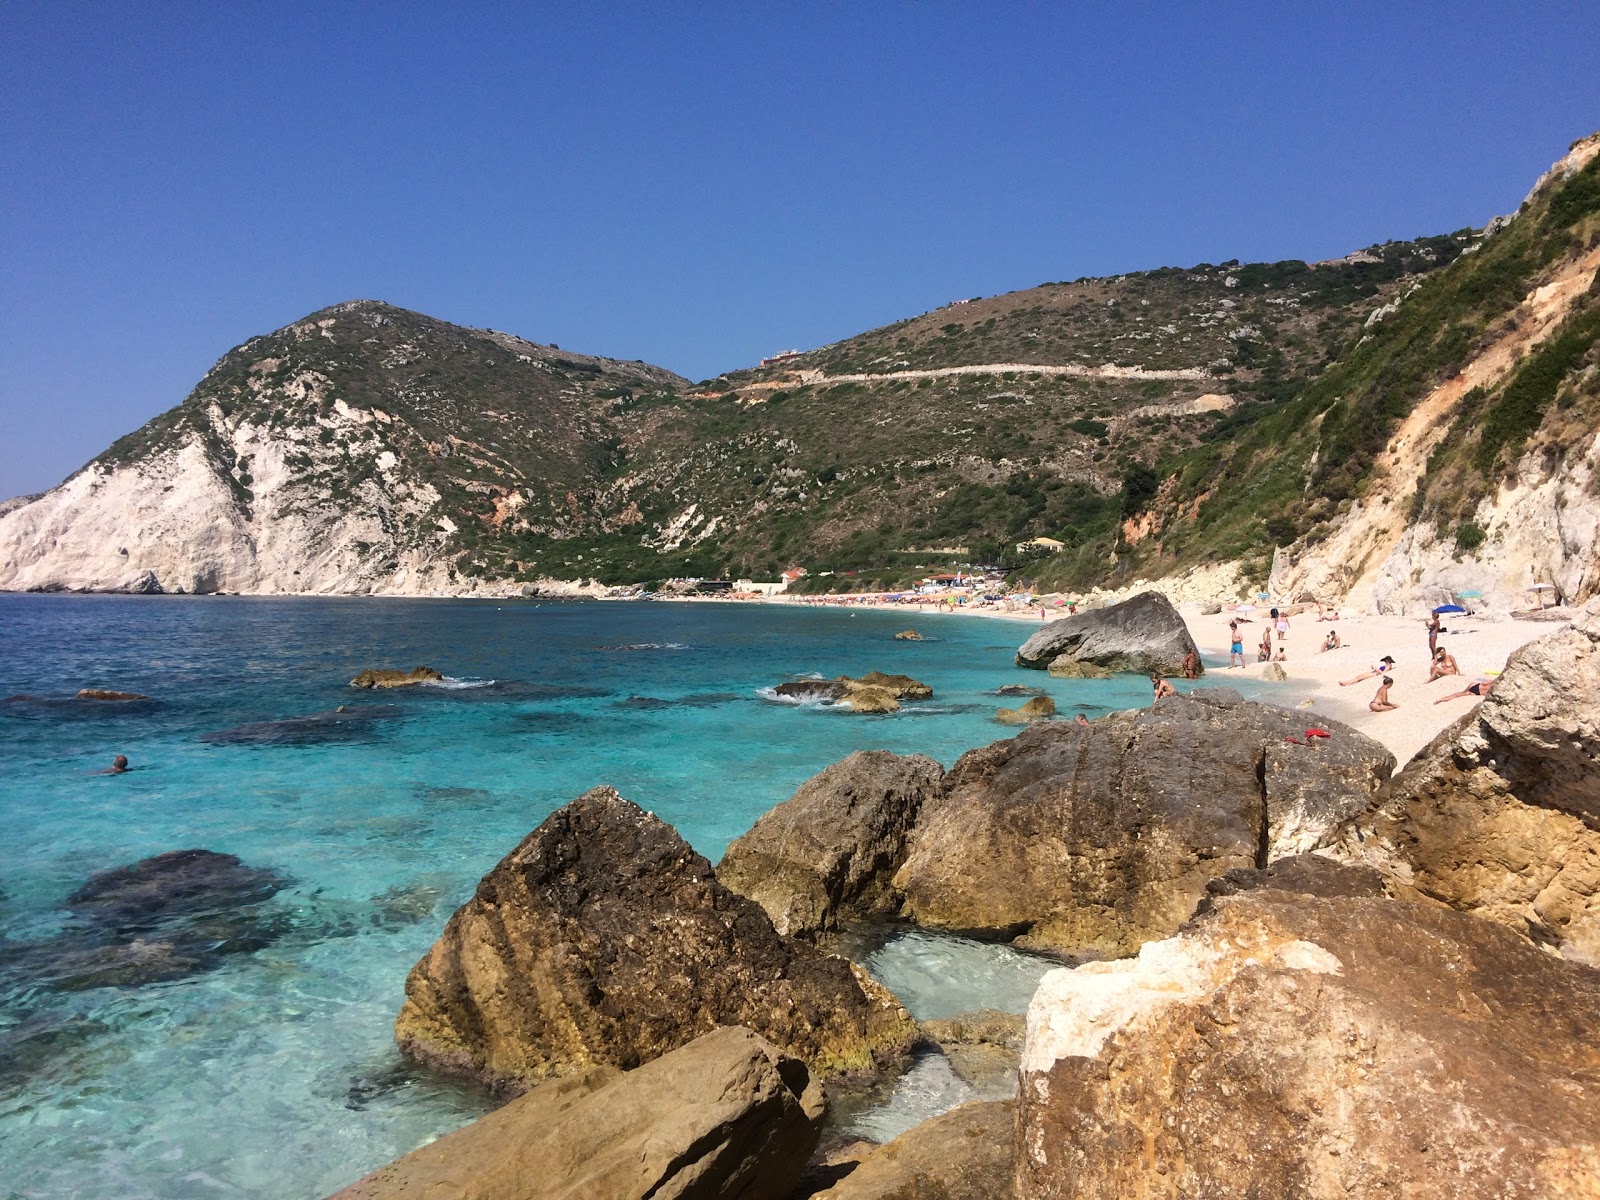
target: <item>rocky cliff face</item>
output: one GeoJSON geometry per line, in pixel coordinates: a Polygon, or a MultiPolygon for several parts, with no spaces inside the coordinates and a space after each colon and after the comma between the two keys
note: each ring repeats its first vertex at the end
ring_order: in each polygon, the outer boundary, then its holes
{"type": "Polygon", "coordinates": [[[122,440],[55,490],[0,512],[0,589],[208,593],[459,593],[537,578],[538,566],[504,553],[486,557],[481,545],[523,534],[573,533],[590,519],[582,499],[610,467],[605,421],[620,395],[684,382],[655,367],[568,354],[497,333],[456,327],[380,303],[361,301],[336,306],[229,352],[184,403],[122,440]]]}

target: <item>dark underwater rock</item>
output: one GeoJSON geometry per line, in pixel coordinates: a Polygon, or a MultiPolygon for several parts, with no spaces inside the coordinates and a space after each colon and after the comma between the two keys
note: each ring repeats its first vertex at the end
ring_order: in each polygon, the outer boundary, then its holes
{"type": "Polygon", "coordinates": [[[335,710],[284,720],[248,723],[229,729],[201,735],[200,741],[214,744],[273,745],[302,746],[370,739],[381,722],[398,719],[404,714],[396,706],[363,706],[348,708],[342,706],[335,710]]]}

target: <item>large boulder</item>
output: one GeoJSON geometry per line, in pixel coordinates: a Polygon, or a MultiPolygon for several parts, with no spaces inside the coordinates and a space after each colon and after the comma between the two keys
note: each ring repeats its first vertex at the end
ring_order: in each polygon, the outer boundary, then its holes
{"type": "Polygon", "coordinates": [[[1502,926],[1429,903],[1267,889],[1222,898],[1182,936],[1145,946],[1137,959],[1055,971],[1046,977],[1030,1005],[1019,1102],[1015,1195],[1038,1200],[1120,1200],[1129,1196],[1296,1197],[1318,1200],[1446,1196],[1462,1200],[1595,1195],[1600,1154],[1600,1111],[1593,1094],[1600,1071],[1600,972],[1545,954],[1502,926]]]}
{"type": "Polygon", "coordinates": [[[793,796],[762,816],[748,833],[732,842],[716,870],[721,883],[760,904],[781,934],[806,935],[836,929],[840,921],[891,917],[897,912],[900,898],[889,882],[904,860],[908,835],[927,799],[942,792],[944,767],[922,755],[904,756],[879,750],[856,752],[806,781],[793,796]]]}
{"type": "Polygon", "coordinates": [[[1339,723],[1318,719],[1330,737],[1305,739],[1306,713],[1241,700],[1231,689],[1200,689],[1139,711],[1115,714],[1089,724],[1039,723],[1010,739],[964,754],[946,777],[944,795],[924,805],[905,862],[892,883],[905,895],[901,913],[921,924],[990,937],[1016,938],[1027,948],[1087,956],[1126,956],[1147,940],[1169,936],[1193,914],[1210,881],[1235,868],[1255,867],[1328,844],[1344,821],[1365,810],[1394,767],[1394,757],[1378,743],[1339,723]]]}
{"type": "Polygon", "coordinates": [[[722,1025],[746,1025],[824,1075],[872,1070],[881,1059],[903,1052],[915,1035],[913,1022],[886,989],[850,963],[780,936],[761,906],[720,884],[706,859],[693,851],[672,828],[605,787],[593,789],[550,816],[480,881],[474,897],[455,912],[438,941],[411,971],[394,1033],[402,1051],[421,1062],[510,1091],[599,1062],[631,1069],[722,1025]]]}
{"type": "Polygon", "coordinates": [[[825,1101],[803,1065],[747,1029],[725,1026],[631,1072],[598,1066],[572,1078],[544,1083],[479,1120],[393,1162],[338,1193],[331,1200],[528,1200],[652,1200],[696,1198],[738,1200],[788,1200],[817,1141],[825,1101]]]}
{"type": "Polygon", "coordinates": [[[815,1174],[834,1181],[818,1190],[800,1192],[814,1200],[994,1200],[1011,1195],[1015,1101],[970,1102],[918,1125],[881,1146],[860,1148],[835,1159],[815,1174]]]}
{"type": "Polygon", "coordinates": [[[1600,965],[1600,601],[1594,601],[1571,627],[1545,636],[1515,651],[1490,695],[1422,751],[1380,795],[1373,811],[1355,820],[1339,845],[1346,861],[1365,862],[1453,907],[1503,922],[1571,957],[1600,965]]]}
{"type": "Polygon", "coordinates": [[[1061,660],[1117,671],[1179,675],[1186,655],[1194,653],[1198,662],[1198,649],[1181,616],[1163,594],[1150,590],[1117,604],[1053,621],[1039,629],[1016,651],[1016,665],[1044,670],[1061,660]]]}
{"type": "Polygon", "coordinates": [[[350,681],[350,686],[365,689],[391,689],[441,681],[445,677],[438,671],[424,665],[405,671],[390,669],[364,669],[350,681]]]}

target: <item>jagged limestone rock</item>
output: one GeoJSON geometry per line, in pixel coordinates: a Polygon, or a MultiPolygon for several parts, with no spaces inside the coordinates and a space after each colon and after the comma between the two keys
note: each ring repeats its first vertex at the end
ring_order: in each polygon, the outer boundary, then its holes
{"type": "Polygon", "coordinates": [[[1421,893],[1468,912],[1498,920],[1571,957],[1600,965],[1600,694],[1600,603],[1597,599],[1571,627],[1542,637],[1514,652],[1489,697],[1426,746],[1380,795],[1372,811],[1353,820],[1338,844],[1341,858],[1368,863],[1421,893]]]}
{"type": "Polygon", "coordinates": [[[793,796],[763,815],[750,831],[732,842],[716,870],[721,883],[760,904],[781,934],[807,936],[837,928],[841,920],[884,918],[897,914],[900,898],[889,882],[904,860],[907,837],[927,799],[942,791],[944,770],[934,759],[875,751],[857,751],[803,783],[793,796]]]}
{"type": "Polygon", "coordinates": [[[744,1024],[824,1075],[867,1071],[904,1051],[915,1037],[915,1025],[887,990],[854,965],[779,935],[762,907],[726,887],[672,828],[605,787],[593,789],[550,816],[481,880],[474,896],[453,915],[438,941],[411,971],[395,1032],[401,1050],[418,1061],[510,1091],[599,1062],[632,1069],[720,1025],[744,1024]]]}
{"type": "Polygon", "coordinates": [[[826,1100],[804,1065],[745,1028],[727,1027],[713,1031],[633,1071],[594,1066],[570,1078],[544,1083],[475,1122],[401,1158],[337,1193],[331,1200],[527,1200],[693,1200],[788,1200],[818,1139],[826,1100]]]}
{"type": "Polygon", "coordinates": [[[1055,702],[1049,697],[1034,697],[1016,709],[1007,709],[1003,708],[996,710],[995,719],[1002,724],[1027,724],[1052,717],[1056,711],[1055,702]]]}
{"type": "Polygon", "coordinates": [[[1591,1099],[1600,1061],[1600,972],[1544,954],[1503,927],[1433,904],[1359,895],[1279,891],[1271,886],[1224,898],[1178,937],[1146,945],[1137,958],[1047,974],[1031,1004],[1022,1062],[1014,1194],[1037,1200],[1122,1200],[1128,1196],[1303,1197],[1312,1200],[1446,1195],[1464,1200],[1594,1195],[1600,1151],[1600,1112],[1591,1099]]]}
{"type": "Polygon", "coordinates": [[[924,805],[895,885],[904,894],[903,915],[924,925],[1014,939],[1029,948],[1092,956],[1126,956],[1147,940],[1168,936],[1192,915],[1211,880],[1236,867],[1255,867],[1327,844],[1342,823],[1363,810],[1395,765],[1390,752],[1346,725],[1321,721],[1332,737],[1291,744],[1284,738],[1303,734],[1307,720],[1295,711],[1240,700],[1230,689],[1199,689],[1146,710],[1109,716],[1088,726],[1048,721],[963,756],[946,777],[943,796],[924,805]]]}

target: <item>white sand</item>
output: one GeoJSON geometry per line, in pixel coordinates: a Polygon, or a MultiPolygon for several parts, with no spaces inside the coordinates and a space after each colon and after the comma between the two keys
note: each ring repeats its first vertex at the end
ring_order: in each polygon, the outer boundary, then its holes
{"type": "MultiPolygon", "coordinates": [[[[1438,703],[1433,702],[1501,671],[1513,650],[1562,626],[1558,623],[1519,620],[1501,616],[1446,616],[1440,642],[1455,658],[1462,674],[1428,682],[1430,659],[1423,620],[1413,618],[1343,615],[1337,622],[1319,622],[1314,609],[1292,617],[1285,642],[1287,683],[1265,684],[1265,698],[1288,707],[1305,707],[1308,727],[1316,727],[1318,714],[1350,725],[1385,745],[1403,765],[1457,718],[1481,701],[1473,696],[1438,703]],[[1377,714],[1368,708],[1379,687],[1378,676],[1344,688],[1339,683],[1372,669],[1384,654],[1395,659],[1389,698],[1398,708],[1377,714]],[[1335,651],[1320,651],[1329,630],[1338,630],[1343,645],[1335,651]]],[[[1230,612],[1204,617],[1197,602],[1177,605],[1207,663],[1227,663],[1230,612]]],[[[1271,620],[1266,606],[1241,625],[1247,667],[1211,666],[1197,686],[1226,686],[1232,677],[1259,679],[1265,665],[1254,661],[1263,626],[1271,620]]],[[[1019,625],[1018,645],[1026,638],[1025,626],[1041,627],[1038,606],[1015,612],[969,605],[955,614],[1011,620],[1019,625]]],[[[935,605],[875,604],[855,598],[848,606],[904,614],[907,628],[915,628],[917,616],[952,611],[935,605]]],[[[779,596],[776,602],[799,603],[802,598],[779,596]]],[[[1051,608],[1047,614],[1051,621],[1067,614],[1051,608]]],[[[1191,685],[1175,680],[1180,692],[1191,685]]]]}

